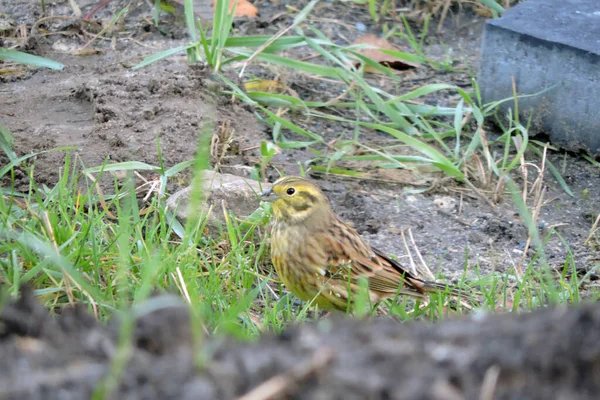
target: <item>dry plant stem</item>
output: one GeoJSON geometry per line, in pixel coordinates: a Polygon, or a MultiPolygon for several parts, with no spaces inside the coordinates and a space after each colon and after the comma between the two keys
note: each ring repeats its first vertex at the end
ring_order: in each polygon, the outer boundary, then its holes
{"type": "Polygon", "coordinates": [[[480,138],[482,141],[482,145],[484,149],[484,153],[487,163],[487,172],[484,177],[485,187],[487,187],[487,183],[491,181],[493,170],[492,165],[495,164],[493,158],[489,149],[489,143],[487,139],[486,131],[481,127],[478,128],[480,138]]]}
{"type": "MultiPolygon", "coordinates": [[[[188,304],[191,304],[191,300],[184,278],[182,274],[179,265],[176,269],[177,276],[173,273],[171,273],[173,280],[180,291],[183,295],[188,304]]],[[[203,323],[201,323],[202,328],[205,334],[209,336],[209,331],[203,323]]]]}
{"type": "Polygon", "coordinates": [[[190,303],[191,305],[191,301],[187,287],[185,284],[185,281],[183,277],[179,266],[176,267],[177,276],[180,285],[180,289],[185,298],[189,305],[190,303]]]}
{"type": "Polygon", "coordinates": [[[440,34],[446,17],[450,6],[451,4],[451,0],[445,0],[445,3],[443,7],[442,13],[440,17],[440,19],[436,32],[438,35],[440,34]]]}
{"type": "MultiPolygon", "coordinates": [[[[533,223],[537,225],[537,220],[540,214],[540,211],[543,204],[543,200],[546,190],[543,184],[543,180],[546,161],[547,152],[548,146],[545,146],[542,158],[542,165],[538,173],[538,177],[535,182],[533,186],[538,187],[534,200],[534,207],[532,215],[533,223]]],[[[532,238],[531,234],[529,234],[524,250],[522,260],[524,264],[527,253],[530,246],[532,238]]],[[[526,191],[524,194],[526,195],[526,191]]]]}
{"type": "Polygon", "coordinates": [[[498,180],[496,187],[493,194],[493,199],[496,203],[500,200],[504,189],[505,183],[504,178],[503,180],[501,175],[498,180]]]}
{"type": "Polygon", "coordinates": [[[465,184],[472,190],[482,199],[489,205],[493,212],[497,213],[497,209],[495,205],[493,203],[485,194],[472,184],[469,180],[465,178],[465,184]]]}
{"type": "Polygon", "coordinates": [[[411,271],[414,275],[419,275],[417,271],[416,265],[413,258],[404,233],[404,230],[401,230],[401,235],[407,254],[409,258],[411,271]]]}
{"type": "MultiPolygon", "coordinates": [[[[524,168],[531,167],[537,170],[538,176],[531,186],[527,193],[524,193],[524,197],[523,201],[525,202],[528,197],[533,195],[536,200],[537,199],[536,195],[538,194],[539,190],[535,190],[537,189],[539,184],[540,184],[540,174],[541,168],[537,167],[535,164],[529,163],[525,163],[524,168]]],[[[528,170],[527,173],[528,175],[528,170]]]]}
{"type": "Polygon", "coordinates": [[[346,23],[340,20],[327,18],[323,18],[315,17],[310,15],[306,17],[309,21],[313,22],[313,21],[317,22],[328,23],[337,24],[345,27],[351,30],[357,30],[356,26],[349,24],[346,23]]]}
{"type": "Polygon", "coordinates": [[[431,271],[428,267],[416,243],[412,234],[412,231],[409,227],[408,231],[409,237],[412,245],[416,252],[422,266],[423,267],[423,271],[425,276],[428,280],[435,281],[435,277],[431,271]]]}
{"type": "Polygon", "coordinates": [[[598,225],[600,224],[600,214],[599,214],[594,223],[590,231],[590,233],[588,237],[586,239],[584,243],[585,246],[591,239],[595,233],[598,229],[598,225]]]}
{"type": "Polygon", "coordinates": [[[487,182],[485,170],[480,158],[477,154],[473,154],[473,158],[474,157],[476,161],[476,165],[479,175],[479,180],[482,187],[486,188],[487,186],[487,182]]]}
{"type": "MultiPolygon", "coordinates": [[[[90,45],[98,38],[100,37],[115,25],[116,25],[120,22],[117,20],[113,20],[108,24],[96,35],[81,48],[80,51],[85,49],[90,45]]],[[[127,11],[122,14],[119,19],[123,19],[129,14],[127,11]]]]}
{"type": "Polygon", "coordinates": [[[241,79],[249,63],[253,60],[271,44],[296,26],[297,26],[300,21],[294,21],[294,23],[284,29],[280,31],[257,49],[244,63],[242,68],[239,74],[239,78],[241,79]]]}
{"type": "MultiPolygon", "coordinates": [[[[61,253],[60,252],[56,241],[55,234],[50,221],[48,212],[46,211],[42,213],[43,217],[42,222],[47,235],[49,237],[53,247],[57,254],[61,253]]],[[[63,280],[65,285],[65,289],[69,303],[69,304],[73,305],[75,304],[75,300],[70,282],[71,278],[69,274],[62,268],[63,280]]]]}
{"type": "Polygon", "coordinates": [[[267,400],[280,397],[285,399],[284,394],[291,392],[295,384],[318,372],[329,364],[334,359],[335,353],[331,350],[326,348],[316,350],[310,360],[300,364],[290,370],[271,378],[240,397],[236,400],[267,400]]]}
{"type": "MultiPolygon", "coordinates": [[[[545,171],[547,156],[547,151],[549,146],[548,142],[544,147],[544,149],[542,157],[542,161],[540,169],[538,178],[534,184],[534,187],[536,183],[540,185],[541,187],[543,180],[545,171]]],[[[539,187],[538,191],[542,189],[540,188],[539,187]]]]}
{"type": "MultiPolygon", "coordinates": [[[[65,286],[65,290],[70,304],[73,305],[76,303],[71,284],[71,280],[78,290],[88,297],[94,311],[96,318],[98,314],[97,306],[93,299],[93,297],[78,284],[76,280],[73,279],[67,271],[61,268],[63,275],[63,279],[65,286]]],[[[60,253],[59,247],[58,247],[56,239],[55,234],[50,221],[48,212],[45,212],[41,215],[43,216],[42,221],[45,230],[51,242],[54,249],[57,253],[60,253]]]]}
{"type": "Polygon", "coordinates": [[[515,263],[515,262],[510,252],[506,249],[504,249],[504,252],[506,256],[506,259],[509,260],[512,267],[518,279],[518,281],[522,281],[523,272],[520,264],[515,263]]]}
{"type": "Polygon", "coordinates": [[[84,17],[84,20],[88,20],[98,11],[107,5],[111,0],[103,0],[89,13],[84,17]]]}
{"type": "MultiPolygon", "coordinates": [[[[536,223],[542,204],[544,195],[546,190],[543,188],[540,194],[540,198],[539,199],[535,204],[532,217],[534,224],[536,223]]],[[[524,264],[527,253],[527,252],[530,246],[532,238],[531,233],[528,237],[523,253],[522,261],[524,264]]]]}
{"type": "Polygon", "coordinates": [[[409,168],[405,165],[394,159],[385,153],[382,152],[374,148],[372,148],[363,144],[359,143],[357,143],[358,146],[367,150],[382,157],[387,159],[390,163],[393,163],[404,169],[408,169],[409,168]]]}
{"type": "MultiPolygon", "coordinates": [[[[31,28],[31,32],[32,34],[36,33],[34,32],[38,27],[40,25],[44,22],[55,19],[64,20],[73,19],[76,17],[68,16],[47,16],[37,20],[31,28]]],[[[90,21],[85,21],[86,23],[94,25],[97,25],[97,23],[90,21]]]]}
{"type": "Polygon", "coordinates": [[[234,135],[235,131],[234,129],[230,127],[230,121],[224,121],[221,125],[219,131],[214,133],[211,138],[211,142],[210,147],[211,158],[215,159],[215,163],[217,167],[221,164],[226,155],[227,151],[229,148],[234,135]]]}
{"type": "MultiPolygon", "coordinates": [[[[523,200],[525,203],[527,199],[527,195],[528,189],[527,191],[528,183],[528,173],[525,160],[524,158],[524,154],[522,154],[520,158],[520,164],[523,177],[523,200]]],[[[518,137],[513,137],[513,140],[515,144],[517,151],[519,151],[522,145],[521,141],[520,136],[518,137]]]]}
{"type": "Polygon", "coordinates": [[[118,219],[110,210],[103,194],[103,191],[95,178],[89,173],[85,173],[85,174],[92,182],[97,192],[99,201],[108,218],[113,220],[117,220],[118,219]]]}
{"type": "Polygon", "coordinates": [[[348,89],[343,91],[340,95],[326,102],[325,105],[328,106],[336,103],[341,100],[345,97],[351,92],[355,89],[356,83],[355,81],[352,81],[348,89]]]}
{"type": "Polygon", "coordinates": [[[464,128],[467,123],[471,120],[472,112],[473,111],[467,111],[464,116],[462,121],[461,122],[461,127],[464,128]]]}

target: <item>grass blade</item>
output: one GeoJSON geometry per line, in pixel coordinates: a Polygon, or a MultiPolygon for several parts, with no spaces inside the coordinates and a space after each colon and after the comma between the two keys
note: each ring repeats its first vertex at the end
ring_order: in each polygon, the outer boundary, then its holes
{"type": "Polygon", "coordinates": [[[58,62],[45,58],[39,56],[33,55],[15,50],[12,50],[0,48],[0,60],[5,61],[13,62],[56,70],[62,70],[64,67],[64,65],[58,62]]]}

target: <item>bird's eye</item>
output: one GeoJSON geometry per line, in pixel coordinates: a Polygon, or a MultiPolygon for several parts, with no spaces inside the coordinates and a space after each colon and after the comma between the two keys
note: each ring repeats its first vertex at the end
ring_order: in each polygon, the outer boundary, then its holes
{"type": "Polygon", "coordinates": [[[291,187],[287,189],[286,193],[291,196],[295,194],[294,193],[297,191],[293,188],[291,187]]]}

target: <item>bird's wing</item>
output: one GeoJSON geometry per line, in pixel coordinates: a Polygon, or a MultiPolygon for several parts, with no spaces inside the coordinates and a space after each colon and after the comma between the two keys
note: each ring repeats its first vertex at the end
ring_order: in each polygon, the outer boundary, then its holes
{"type": "Polygon", "coordinates": [[[413,291],[419,294],[422,294],[430,292],[447,292],[454,295],[468,299],[470,298],[469,294],[453,286],[425,280],[418,277],[409,272],[404,266],[397,261],[391,259],[384,253],[374,248],[373,249],[378,259],[386,263],[384,270],[388,271],[390,267],[399,275],[403,276],[404,282],[409,291],[413,291]]]}
{"type": "Polygon", "coordinates": [[[370,289],[388,295],[396,293],[411,294],[417,294],[425,292],[418,285],[419,279],[415,277],[398,263],[390,259],[383,253],[366,244],[355,230],[341,221],[337,221],[328,231],[314,237],[321,242],[321,246],[325,249],[327,276],[333,279],[338,279],[347,283],[356,283],[361,276],[368,280],[370,289]],[[405,287],[400,288],[401,284],[405,287]]]}
{"type": "MultiPolygon", "coordinates": [[[[376,262],[383,266],[382,268],[377,276],[373,280],[377,281],[381,280],[383,284],[381,288],[377,289],[373,288],[375,290],[386,292],[392,291],[397,292],[399,283],[404,283],[405,287],[412,292],[425,293],[424,281],[414,275],[404,266],[397,261],[392,259],[380,250],[372,247],[375,256],[376,262]],[[396,278],[396,283],[393,288],[388,285],[387,282],[396,278]]],[[[375,285],[379,285],[379,281],[373,284],[375,285]]]]}

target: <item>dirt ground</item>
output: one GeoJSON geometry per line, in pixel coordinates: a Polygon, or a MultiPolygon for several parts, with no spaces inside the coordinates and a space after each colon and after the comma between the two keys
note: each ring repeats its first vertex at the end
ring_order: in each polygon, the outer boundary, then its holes
{"type": "MultiPolygon", "coordinates": [[[[96,55],[74,56],[72,51],[82,48],[89,39],[83,33],[94,28],[65,17],[72,15],[69,1],[47,1],[49,18],[27,41],[26,50],[60,61],[66,65],[64,71],[28,70],[0,76],[0,121],[14,133],[18,155],[74,145],[79,164],[89,167],[101,165],[106,159],[114,162],[136,160],[158,165],[157,137],[166,166],[193,158],[199,127],[208,121],[234,129],[235,149],[222,160],[221,171],[247,176],[259,159],[258,144],[271,138],[270,130],[256,121],[252,110],[215,93],[221,88],[201,67],[188,67],[182,54],[137,71],[130,69],[145,56],[186,43],[185,29],[173,18],[163,14],[160,33],[151,23],[151,10],[144,1],[133,1],[115,40],[96,41],[89,47],[100,50],[96,55]]],[[[369,179],[351,180],[328,176],[318,176],[336,211],[356,226],[364,237],[374,245],[407,261],[407,252],[401,238],[402,229],[411,228],[416,243],[432,271],[453,279],[461,274],[466,263],[487,273],[494,271],[504,272],[521,261],[528,234],[510,200],[494,208],[465,188],[441,183],[429,192],[412,194],[410,190],[427,188],[439,181],[440,176],[433,173],[378,169],[371,165],[352,165],[369,174],[369,179]]],[[[562,237],[551,235],[546,250],[550,264],[559,269],[563,268],[569,250],[574,254],[579,271],[587,271],[600,261],[597,240],[583,246],[600,208],[600,170],[576,154],[551,152],[549,158],[561,171],[576,197],[569,196],[549,173],[545,178],[547,192],[539,220],[540,233],[544,236],[553,227],[562,237]]],[[[430,33],[424,49],[431,59],[441,62],[453,59],[452,70],[423,67],[403,75],[402,90],[408,91],[429,83],[445,82],[468,88],[471,75],[476,72],[480,37],[484,19],[467,10],[452,10],[439,37],[430,33]]],[[[364,8],[323,2],[307,21],[338,43],[348,43],[364,33],[357,26],[369,32],[380,33],[364,8]],[[345,12],[344,20],[339,22],[340,6],[345,12]]],[[[313,100],[328,100],[338,95],[342,88],[332,83],[314,80],[292,71],[276,70],[255,63],[248,68],[247,77],[279,78],[302,97],[313,100]]],[[[239,19],[236,24],[237,34],[274,34],[290,22],[283,4],[262,2],[259,19],[239,19]]],[[[0,8],[15,28],[23,24],[33,25],[41,17],[38,2],[25,0],[0,0],[0,8]]],[[[64,162],[64,152],[51,152],[37,156],[35,174],[39,184],[53,185],[64,162]]],[[[294,115],[294,122],[322,135],[327,140],[355,135],[352,127],[294,115]]],[[[308,161],[315,155],[308,150],[287,150],[273,159],[273,165],[289,174],[298,172],[297,161],[308,161]]],[[[129,2],[114,1],[92,18],[98,20],[110,19],[129,2]]],[[[390,142],[390,138],[378,133],[364,132],[361,140],[367,145],[375,146],[390,142]]],[[[443,106],[454,106],[457,98],[442,92],[426,101],[443,106]]],[[[19,178],[20,189],[26,190],[29,180],[21,170],[19,178]]],[[[96,1],[79,2],[83,12],[89,12],[96,1]]],[[[17,43],[8,37],[4,39],[5,47],[17,43]]],[[[294,58],[310,55],[300,48],[294,58]]],[[[407,44],[395,39],[399,47],[407,49],[407,44]]],[[[535,169],[530,169],[530,180],[535,179],[535,169]]],[[[539,159],[528,155],[530,161],[539,164],[539,159]]],[[[278,178],[272,168],[270,179],[278,178]]]]}
{"type": "Polygon", "coordinates": [[[497,399],[596,399],[600,386],[600,342],[596,339],[600,326],[600,307],[594,305],[568,311],[564,309],[545,310],[523,315],[480,315],[434,324],[416,323],[400,324],[388,319],[362,321],[325,319],[317,323],[290,328],[282,336],[266,335],[254,343],[236,343],[231,340],[209,338],[202,342],[203,361],[194,360],[187,308],[180,306],[171,306],[142,316],[136,322],[127,366],[116,382],[101,380],[110,374],[111,360],[118,352],[119,324],[101,325],[82,308],[67,309],[57,318],[50,317],[29,292],[25,292],[19,301],[8,303],[0,314],[0,399],[89,399],[99,383],[104,384],[106,399],[408,399],[412,400],[497,399]]]}

